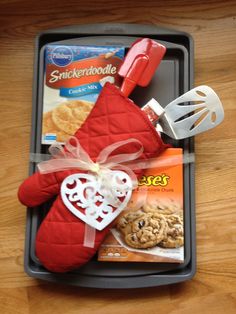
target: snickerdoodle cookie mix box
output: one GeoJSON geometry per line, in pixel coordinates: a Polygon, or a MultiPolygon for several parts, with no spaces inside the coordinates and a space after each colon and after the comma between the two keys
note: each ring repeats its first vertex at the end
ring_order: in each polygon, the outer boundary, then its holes
{"type": "Polygon", "coordinates": [[[113,46],[87,46],[65,45],[56,45],[50,44],[46,46],[44,53],[44,75],[42,133],[42,144],[51,144],[55,142],[64,143],[70,136],[74,135],[75,131],[79,128],[91,110],[102,88],[106,81],[119,85],[118,69],[123,60],[125,51],[124,47],[113,46]]]}
{"type": "Polygon", "coordinates": [[[144,175],[140,178],[138,188],[134,191],[131,199],[127,207],[116,220],[110,232],[99,249],[98,258],[99,261],[138,262],[161,262],[180,263],[184,262],[184,239],[183,206],[183,172],[182,155],[183,153],[181,148],[169,148],[160,156],[162,161],[162,166],[154,168],[147,169],[144,175]],[[171,157],[176,157],[177,162],[172,165],[165,166],[165,158],[168,164],[171,157]]]}

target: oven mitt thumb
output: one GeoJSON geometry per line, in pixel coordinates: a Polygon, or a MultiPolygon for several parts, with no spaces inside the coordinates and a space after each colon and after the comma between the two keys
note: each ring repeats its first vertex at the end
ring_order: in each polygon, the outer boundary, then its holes
{"type": "MultiPolygon", "coordinates": [[[[61,184],[65,178],[74,173],[84,173],[84,171],[74,169],[44,174],[37,172],[25,180],[21,185],[18,193],[19,199],[25,206],[34,207],[50,200],[54,196],[56,198],[39,228],[36,238],[36,254],[40,262],[49,270],[53,272],[66,272],[79,267],[86,263],[93,257],[104,238],[109,231],[111,224],[101,231],[96,230],[94,243],[93,247],[86,246],[84,242],[86,229],[86,224],[72,213],[64,204],[60,191],[61,184]]],[[[124,96],[113,84],[106,83],[87,119],[75,135],[83,148],[88,154],[93,161],[105,147],[119,141],[127,140],[133,138],[141,142],[143,146],[143,152],[139,159],[145,159],[154,157],[160,154],[167,146],[162,141],[155,129],[143,111],[129,99],[124,96]]],[[[132,142],[117,149],[114,154],[132,153],[137,150],[137,143],[132,142]]],[[[135,172],[137,177],[141,174],[140,170],[135,172]]],[[[40,206],[38,210],[42,210],[40,206]]]]}

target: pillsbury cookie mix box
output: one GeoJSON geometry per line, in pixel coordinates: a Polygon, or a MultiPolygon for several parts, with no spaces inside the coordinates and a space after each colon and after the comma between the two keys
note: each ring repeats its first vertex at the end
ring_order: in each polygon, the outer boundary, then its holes
{"type": "Polygon", "coordinates": [[[51,144],[57,142],[63,144],[68,138],[74,134],[86,118],[93,106],[103,86],[107,81],[119,85],[118,69],[121,64],[124,57],[125,48],[116,46],[98,46],[56,45],[50,44],[46,46],[44,53],[44,74],[43,107],[42,130],[42,144],[51,144]]]}

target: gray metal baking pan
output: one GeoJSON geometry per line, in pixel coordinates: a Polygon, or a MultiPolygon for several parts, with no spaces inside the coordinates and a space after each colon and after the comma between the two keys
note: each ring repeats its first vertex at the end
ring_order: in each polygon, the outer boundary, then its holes
{"type": "MultiPolygon", "coordinates": [[[[179,82],[180,70],[184,73],[184,69],[188,67],[188,53],[186,48],[180,45],[163,41],[157,41],[166,46],[167,52],[153,79],[147,88],[137,88],[131,96],[131,98],[135,100],[138,105],[142,106],[152,97],[157,98],[161,103],[166,104],[178,96],[180,89],[179,82]],[[180,63],[182,60],[182,68],[180,63]]],[[[110,36],[97,37],[92,36],[88,37],[78,38],[54,42],[54,44],[67,44],[71,45],[75,44],[80,45],[87,45],[92,43],[96,45],[108,45],[111,43],[116,45],[125,46],[127,49],[138,37],[122,36],[117,36],[115,39],[110,36]]],[[[44,56],[45,46],[43,46],[40,51],[39,67],[38,104],[37,120],[38,130],[36,140],[36,153],[47,153],[48,146],[41,145],[41,133],[43,85],[44,56]]],[[[185,218],[186,224],[185,228],[186,232],[185,243],[185,259],[183,264],[179,265],[181,269],[189,262],[190,256],[190,243],[188,235],[189,233],[189,207],[185,205],[185,218]]],[[[158,265],[156,262],[151,268],[149,264],[149,268],[144,272],[153,272],[153,270],[160,272],[169,269],[176,268],[176,264],[170,264],[158,265]]],[[[31,237],[34,239],[41,220],[37,215],[32,222],[33,225],[31,237]]],[[[34,241],[31,241],[31,258],[36,262],[38,261],[35,255],[34,241]]],[[[132,267],[133,271],[138,269],[139,275],[141,272],[140,267],[143,271],[143,267],[139,265],[140,266],[132,267]]],[[[46,214],[49,207],[47,203],[45,212],[46,214]]],[[[94,273],[94,268],[89,271],[94,273]]],[[[178,143],[171,142],[175,145],[178,145],[178,143]]],[[[41,208],[39,212],[43,213],[41,208]]]]}
{"type": "MultiPolygon", "coordinates": [[[[163,43],[167,48],[167,52],[150,85],[146,88],[136,88],[134,92],[130,97],[141,106],[152,97],[156,98],[164,106],[173,99],[193,87],[193,40],[188,34],[167,29],[144,25],[122,24],[94,24],[90,25],[73,26],[60,29],[49,30],[38,35],[36,39],[33,98],[33,105],[31,139],[31,152],[38,153],[47,153],[48,146],[41,144],[42,87],[43,65],[43,58],[44,46],[49,43],[63,43],[65,40],[71,44],[114,45],[123,45],[128,48],[137,37],[148,37],[163,43]]],[[[195,222],[194,183],[194,164],[185,164],[184,169],[184,187],[185,255],[184,264],[160,263],[134,263],[100,262],[96,261],[96,257],[83,267],[70,273],[62,274],[51,273],[42,266],[35,255],[34,246],[36,232],[41,222],[50,208],[50,203],[34,208],[27,208],[27,219],[25,249],[25,271],[31,276],[36,278],[79,286],[103,288],[136,288],[163,285],[188,280],[194,276],[196,267],[195,222]]],[[[182,147],[186,153],[194,153],[194,138],[178,141],[165,138],[174,146],[182,147]]],[[[30,174],[36,171],[35,164],[30,162],[30,174]]]]}
{"type": "MultiPolygon", "coordinates": [[[[162,104],[165,100],[166,104],[178,96],[180,87],[178,83],[179,81],[180,69],[179,60],[186,60],[183,66],[188,67],[188,53],[185,47],[175,44],[162,41],[158,41],[167,47],[167,53],[157,72],[148,88],[140,88],[135,91],[131,97],[136,100],[137,104],[143,106],[150,98],[150,96],[157,98],[162,104]]],[[[109,45],[110,41],[114,43],[114,37],[104,36],[102,37],[88,37],[72,39],[55,42],[54,44],[67,44],[74,45],[72,44],[82,45],[91,44],[91,42],[96,45],[109,45]]],[[[39,70],[39,86],[38,103],[42,104],[43,86],[43,82],[44,56],[45,46],[43,46],[40,51],[39,70]]],[[[36,150],[39,154],[44,152],[49,148],[41,145],[41,135],[42,108],[41,104],[38,106],[37,123],[39,130],[37,133],[36,144],[36,150]]],[[[134,37],[130,37],[118,36],[116,39],[116,45],[121,45],[127,48],[138,38],[134,37]]],[[[185,259],[184,264],[179,265],[179,267],[183,267],[189,262],[190,256],[190,244],[189,237],[186,236],[185,245],[185,259]]],[[[33,225],[31,237],[34,239],[40,222],[37,215],[33,221],[33,225]]],[[[38,261],[35,255],[34,240],[31,243],[31,257],[34,261],[38,261]]],[[[186,205],[185,214],[185,218],[187,222],[189,219],[189,207],[186,205]]],[[[177,265],[166,264],[164,269],[171,269],[177,265]]],[[[163,271],[162,268],[155,264],[155,271],[163,271]]],[[[186,234],[189,234],[188,227],[190,223],[186,223],[186,234]]],[[[149,266],[149,272],[153,271],[152,267],[149,266]]],[[[47,211],[48,206],[47,204],[45,213],[47,211]]]]}

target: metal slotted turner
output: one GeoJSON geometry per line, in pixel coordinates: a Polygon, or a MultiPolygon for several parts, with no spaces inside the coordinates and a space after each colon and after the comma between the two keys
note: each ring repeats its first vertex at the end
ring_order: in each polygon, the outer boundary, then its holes
{"type": "Polygon", "coordinates": [[[157,131],[162,132],[175,139],[181,139],[190,137],[211,129],[215,127],[223,121],[224,117],[224,112],[222,104],[219,98],[212,88],[203,85],[192,89],[174,100],[164,108],[154,99],[152,99],[145,105],[152,109],[158,117],[158,123],[156,127],[157,131]]]}

